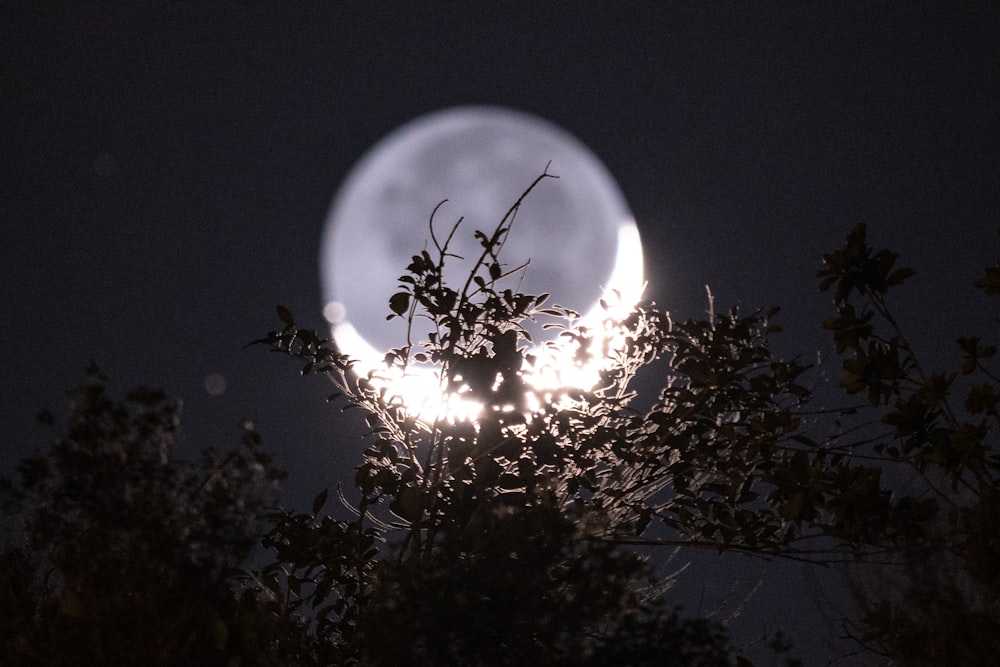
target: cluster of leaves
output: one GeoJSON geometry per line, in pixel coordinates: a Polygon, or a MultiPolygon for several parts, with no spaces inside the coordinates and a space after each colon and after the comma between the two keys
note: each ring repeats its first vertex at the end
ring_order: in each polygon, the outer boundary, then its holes
{"type": "MultiPolygon", "coordinates": [[[[66,431],[56,435],[49,452],[21,461],[18,480],[3,485],[8,520],[20,522],[19,538],[4,546],[0,575],[0,663],[14,665],[92,665],[97,664],[212,665],[266,654],[269,644],[266,631],[279,632],[271,617],[250,593],[240,598],[233,593],[229,570],[241,564],[260,537],[262,514],[281,475],[258,446],[258,435],[247,427],[241,447],[226,453],[207,450],[198,464],[177,461],[173,451],[179,437],[180,404],[157,390],[141,388],[130,393],[126,403],[115,402],[106,392],[106,378],[92,366],[85,381],[70,394],[71,410],[66,431]]],[[[55,424],[50,412],[39,416],[46,424],[55,424]]]]}
{"type": "MultiPolygon", "coordinates": [[[[844,356],[840,386],[849,394],[865,393],[870,414],[878,417],[880,424],[867,430],[868,443],[882,465],[871,469],[872,478],[882,469],[898,481],[894,495],[872,489],[871,504],[857,509],[869,514],[873,538],[900,559],[901,568],[873,575],[868,571],[855,588],[865,612],[852,628],[864,645],[908,664],[976,664],[996,652],[1000,626],[1000,450],[995,439],[1000,420],[1000,378],[987,365],[998,349],[973,336],[956,339],[956,368],[932,372],[927,370],[889,307],[889,291],[914,272],[908,269],[894,269],[896,255],[886,250],[874,252],[867,241],[864,224],[853,228],[844,247],[824,256],[824,269],[819,273],[822,289],[834,288],[835,315],[822,324],[833,333],[838,352],[844,356]]],[[[1000,267],[990,267],[975,284],[988,295],[997,294],[996,279],[1000,267]]]]}

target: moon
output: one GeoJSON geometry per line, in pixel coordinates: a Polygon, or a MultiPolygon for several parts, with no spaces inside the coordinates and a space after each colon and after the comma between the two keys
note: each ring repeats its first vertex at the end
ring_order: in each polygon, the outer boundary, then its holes
{"type": "MultiPolygon", "coordinates": [[[[529,261],[518,289],[527,294],[551,293],[549,302],[594,315],[599,300],[614,289],[628,308],[637,301],[642,288],[642,253],[635,222],[623,195],[605,166],[583,143],[554,124],[532,115],[500,107],[455,107],[422,116],[398,128],[372,147],[347,174],[334,198],[321,240],[320,273],[326,319],[341,350],[373,369],[388,350],[406,343],[405,324],[398,319],[387,322],[388,302],[413,255],[429,247],[429,218],[436,205],[447,199],[435,215],[435,231],[444,236],[460,218],[465,218],[452,243],[456,253],[471,261],[446,263],[445,280],[461,285],[481,247],[472,235],[476,229],[490,233],[515,201],[544,170],[560,178],[544,180],[528,195],[516,216],[500,259],[510,267],[529,261]]],[[[538,329],[532,337],[545,337],[538,329]]]]}

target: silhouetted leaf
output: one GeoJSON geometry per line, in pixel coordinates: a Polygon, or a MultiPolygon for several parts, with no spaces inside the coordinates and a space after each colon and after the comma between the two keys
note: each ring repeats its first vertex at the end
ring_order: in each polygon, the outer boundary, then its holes
{"type": "Polygon", "coordinates": [[[399,292],[392,295],[389,302],[391,311],[397,315],[401,316],[405,314],[409,308],[410,300],[410,294],[406,292],[399,292]]]}
{"type": "Polygon", "coordinates": [[[312,511],[314,515],[318,514],[324,505],[327,499],[329,490],[325,489],[317,495],[314,499],[312,505],[312,511]]]}
{"type": "Polygon", "coordinates": [[[294,318],[291,312],[284,306],[278,305],[276,308],[277,314],[284,324],[290,327],[294,325],[294,318]]]}

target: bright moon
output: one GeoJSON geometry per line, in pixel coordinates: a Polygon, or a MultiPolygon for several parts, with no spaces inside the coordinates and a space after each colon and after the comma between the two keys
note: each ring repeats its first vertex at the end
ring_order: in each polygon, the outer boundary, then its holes
{"type": "MultiPolygon", "coordinates": [[[[360,362],[362,370],[381,368],[385,351],[406,344],[405,324],[399,319],[386,322],[389,297],[396,291],[411,257],[429,246],[429,218],[436,205],[447,199],[435,216],[435,232],[444,236],[460,217],[465,218],[453,242],[454,251],[471,261],[446,264],[446,280],[454,285],[464,281],[481,247],[472,235],[476,229],[490,233],[521,194],[546,168],[559,179],[545,179],[528,195],[517,214],[501,257],[509,268],[530,260],[521,283],[510,286],[526,294],[551,293],[548,304],[558,304],[586,314],[585,323],[599,328],[606,312],[597,305],[601,297],[628,309],[639,299],[643,284],[641,247],[634,219],[616,183],[599,159],[579,140],[545,120],[523,113],[496,107],[459,107],[432,113],[404,125],[377,143],[348,174],[333,201],[321,243],[320,266],[325,316],[342,351],[360,362]]],[[[584,388],[568,369],[550,384],[567,383],[584,388]]],[[[536,344],[544,336],[540,330],[531,329],[536,344]]]]}

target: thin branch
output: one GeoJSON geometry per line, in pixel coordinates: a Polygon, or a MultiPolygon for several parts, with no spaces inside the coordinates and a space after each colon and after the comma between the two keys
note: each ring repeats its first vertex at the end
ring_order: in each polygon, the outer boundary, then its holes
{"type": "Polygon", "coordinates": [[[716,551],[720,553],[730,551],[769,561],[777,559],[790,560],[825,566],[841,563],[856,563],[863,559],[866,564],[897,565],[897,561],[885,561],[869,560],[874,555],[892,553],[887,550],[876,550],[859,553],[849,558],[845,557],[833,558],[839,552],[827,549],[782,551],[766,551],[762,548],[736,544],[723,544],[711,542],[644,538],[608,538],[595,537],[587,539],[629,546],[664,547],[677,547],[716,551]]]}

